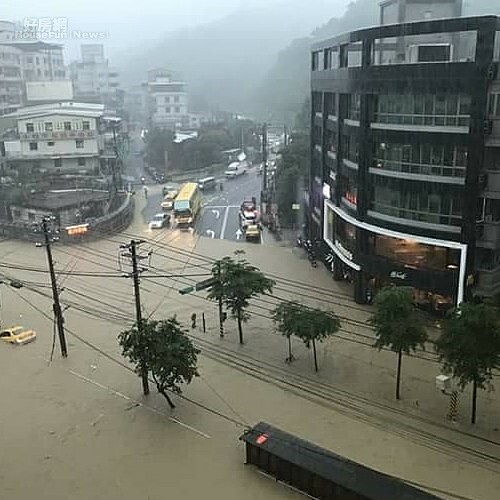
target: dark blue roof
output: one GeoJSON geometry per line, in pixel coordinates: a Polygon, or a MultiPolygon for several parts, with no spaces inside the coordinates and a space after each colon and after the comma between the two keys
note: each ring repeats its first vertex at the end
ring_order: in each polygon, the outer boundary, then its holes
{"type": "Polygon", "coordinates": [[[287,433],[264,422],[260,422],[241,436],[242,440],[251,445],[265,450],[278,457],[300,467],[371,500],[387,500],[391,499],[406,500],[427,500],[439,498],[407,484],[396,478],[369,468],[287,433]],[[267,439],[262,444],[257,443],[257,438],[266,433],[267,439]]]}

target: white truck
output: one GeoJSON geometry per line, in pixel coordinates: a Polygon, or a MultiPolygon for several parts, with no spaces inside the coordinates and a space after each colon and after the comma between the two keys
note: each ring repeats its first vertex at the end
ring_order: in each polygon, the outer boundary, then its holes
{"type": "Polygon", "coordinates": [[[246,173],[248,165],[246,161],[241,161],[243,162],[234,162],[228,165],[227,170],[226,169],[225,174],[226,178],[229,179],[235,178],[246,173]]]}

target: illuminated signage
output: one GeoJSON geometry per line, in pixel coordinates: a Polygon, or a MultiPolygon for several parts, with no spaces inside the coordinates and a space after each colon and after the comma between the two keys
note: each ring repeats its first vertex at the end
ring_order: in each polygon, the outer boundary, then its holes
{"type": "Polygon", "coordinates": [[[68,236],[78,236],[83,235],[87,233],[89,229],[89,224],[80,224],[82,225],[69,226],[65,228],[67,232],[68,236]]]}
{"type": "Polygon", "coordinates": [[[389,275],[390,278],[395,279],[406,280],[407,278],[407,274],[403,272],[397,271],[391,271],[389,275]]]}
{"type": "Polygon", "coordinates": [[[264,433],[260,435],[256,438],[256,443],[260,445],[264,444],[268,439],[268,434],[264,433]]]}
{"type": "Polygon", "coordinates": [[[354,260],[353,259],[353,254],[349,251],[341,244],[339,240],[335,240],[335,246],[340,252],[343,255],[350,261],[354,260]]]}

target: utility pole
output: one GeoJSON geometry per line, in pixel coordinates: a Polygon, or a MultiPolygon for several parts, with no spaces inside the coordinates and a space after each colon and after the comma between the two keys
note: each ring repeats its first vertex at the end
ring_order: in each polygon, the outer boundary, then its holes
{"type": "Polygon", "coordinates": [[[262,189],[264,193],[267,193],[267,125],[268,124],[264,123],[262,129],[262,151],[263,173],[263,185],[262,189]]]}
{"type": "MultiPolygon", "coordinates": [[[[220,326],[220,337],[223,338],[224,336],[224,327],[223,325],[224,321],[223,314],[223,310],[222,293],[221,294],[220,292],[218,299],[219,320],[220,326]]],[[[222,292],[221,283],[221,266],[220,262],[217,262],[217,270],[219,283],[219,287],[221,291],[222,292]]]]}
{"type": "MultiPolygon", "coordinates": [[[[131,253],[121,254],[128,257],[131,258],[132,272],[126,276],[133,278],[133,282],[135,298],[137,328],[140,336],[142,336],[143,326],[140,293],[140,284],[139,275],[145,269],[139,269],[138,261],[144,257],[139,256],[137,252],[137,247],[144,241],[140,240],[133,240],[127,245],[121,245],[120,248],[129,250],[131,253]]],[[[144,396],[149,394],[148,371],[146,367],[141,366],[141,375],[143,392],[144,396]]]]}
{"type": "Polygon", "coordinates": [[[41,222],[41,226],[44,236],[44,244],[39,243],[37,246],[45,246],[47,255],[53,298],[53,308],[54,316],[56,321],[62,357],[67,357],[67,347],[64,329],[64,320],[59,299],[59,293],[54,268],[51,247],[52,242],[57,241],[58,236],[51,236],[52,230],[49,228],[48,223],[53,221],[55,217],[44,217],[41,222]]]}

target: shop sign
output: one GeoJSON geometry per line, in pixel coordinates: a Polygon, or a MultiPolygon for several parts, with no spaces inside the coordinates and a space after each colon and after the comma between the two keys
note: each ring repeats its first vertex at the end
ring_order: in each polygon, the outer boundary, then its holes
{"type": "Polygon", "coordinates": [[[390,278],[393,279],[406,280],[408,276],[407,275],[406,273],[398,271],[391,271],[389,275],[390,278]]]}
{"type": "Polygon", "coordinates": [[[340,240],[335,240],[335,245],[338,250],[350,261],[353,261],[353,254],[346,249],[339,241],[340,240]]]}

